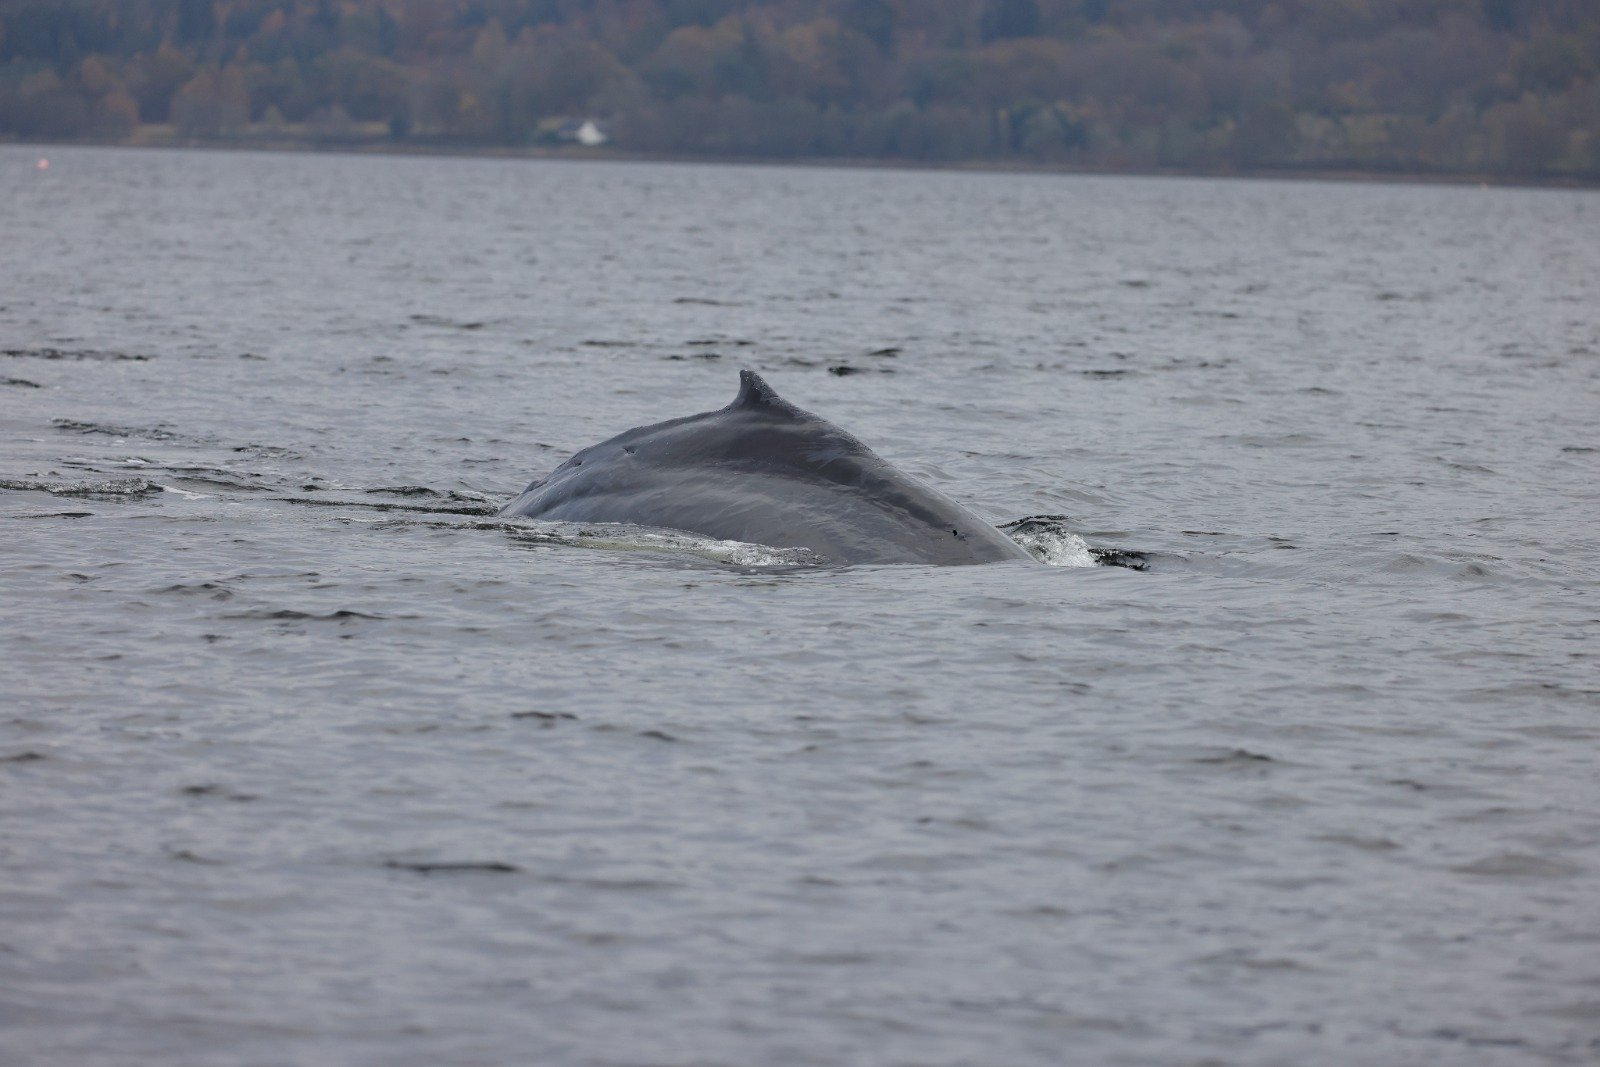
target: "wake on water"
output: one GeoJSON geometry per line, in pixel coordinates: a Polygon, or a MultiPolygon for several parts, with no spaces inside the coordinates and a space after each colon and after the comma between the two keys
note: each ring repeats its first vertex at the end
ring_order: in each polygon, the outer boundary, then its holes
{"type": "MultiPolygon", "coordinates": [[[[710,538],[680,531],[619,524],[497,520],[466,523],[505,530],[524,543],[685,556],[734,567],[826,567],[834,563],[806,548],[766,545],[710,538]]],[[[1044,565],[1069,568],[1108,565],[1145,569],[1145,559],[1140,553],[1094,547],[1070,529],[1065,515],[1028,516],[1002,525],[998,528],[1044,565]]],[[[56,496],[96,499],[132,499],[165,493],[196,500],[213,496],[139,477],[110,478],[79,481],[36,479],[0,479],[0,489],[41,492],[56,496]]],[[[330,498],[279,497],[286,502],[318,506],[420,512],[442,517],[441,513],[480,517],[494,505],[451,491],[449,505],[354,500],[330,494],[330,498]]],[[[439,491],[410,486],[360,490],[365,494],[406,497],[443,495],[439,491]]]]}
{"type": "MultiPolygon", "coordinates": [[[[617,524],[524,520],[491,524],[510,530],[522,541],[610,550],[686,555],[721,564],[743,567],[784,567],[831,566],[833,562],[808,549],[766,545],[708,538],[685,532],[617,524]]],[[[1054,567],[1088,567],[1107,565],[1144,569],[1143,557],[1136,553],[1096,548],[1068,528],[1064,516],[1033,516],[998,527],[1040,562],[1054,567]]]]}
{"type": "Polygon", "coordinates": [[[529,543],[629,552],[656,553],[695,557],[711,562],[740,567],[783,567],[826,566],[830,562],[808,549],[762,545],[730,540],[719,540],[673,530],[646,528],[624,524],[559,522],[531,520],[501,521],[487,524],[510,531],[518,540],[529,543]]]}

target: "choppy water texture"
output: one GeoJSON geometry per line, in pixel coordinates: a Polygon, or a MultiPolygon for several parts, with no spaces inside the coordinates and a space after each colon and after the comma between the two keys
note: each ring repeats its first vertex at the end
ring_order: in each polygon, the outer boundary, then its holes
{"type": "Polygon", "coordinates": [[[6,1064],[763,1065],[812,1064],[1588,1064],[1600,1057],[1600,604],[1600,197],[1593,192],[59,149],[0,148],[0,644],[0,1041],[6,1064]],[[822,568],[748,547],[496,522],[497,506],[572,451],[628,427],[726,404],[742,365],[995,522],[1053,513],[1091,546],[1149,553],[1150,567],[822,568]]]}

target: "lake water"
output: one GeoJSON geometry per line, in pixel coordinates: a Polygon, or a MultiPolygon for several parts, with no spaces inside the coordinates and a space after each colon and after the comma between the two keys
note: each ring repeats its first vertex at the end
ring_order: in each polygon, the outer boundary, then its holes
{"type": "Polygon", "coordinates": [[[1592,191],[9,147],[0,148],[0,1056],[7,1064],[770,1065],[1591,1064],[1600,1049],[1600,194],[1592,191]],[[573,451],[626,428],[727,404],[743,365],[992,521],[1057,514],[1057,566],[766,568],[758,550],[495,520],[497,507],[573,451]],[[1147,570],[1091,565],[1076,541],[1146,555],[1147,570]]]}

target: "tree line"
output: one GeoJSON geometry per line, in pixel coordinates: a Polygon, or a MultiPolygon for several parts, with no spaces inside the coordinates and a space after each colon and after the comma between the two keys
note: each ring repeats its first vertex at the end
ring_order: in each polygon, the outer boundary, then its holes
{"type": "Polygon", "coordinates": [[[1305,168],[1600,177],[1600,5],[1593,0],[0,0],[0,135],[26,139],[392,141],[425,145],[528,145],[563,138],[574,118],[594,119],[623,150],[707,156],[1026,160],[1108,168],[1228,169],[1305,168]]]}

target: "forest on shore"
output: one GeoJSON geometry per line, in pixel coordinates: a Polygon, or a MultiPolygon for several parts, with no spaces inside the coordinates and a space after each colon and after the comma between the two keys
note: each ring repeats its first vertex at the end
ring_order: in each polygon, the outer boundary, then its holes
{"type": "Polygon", "coordinates": [[[833,158],[1021,162],[1105,169],[1347,171],[1600,179],[1600,3],[1595,0],[0,0],[0,139],[115,142],[516,147],[583,142],[573,150],[741,158],[833,158]]]}

